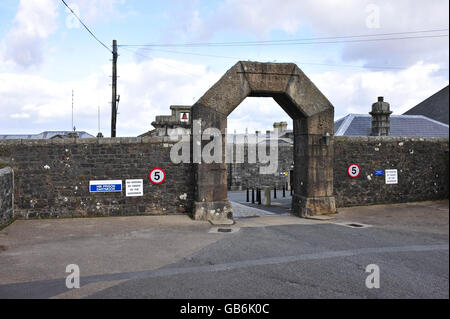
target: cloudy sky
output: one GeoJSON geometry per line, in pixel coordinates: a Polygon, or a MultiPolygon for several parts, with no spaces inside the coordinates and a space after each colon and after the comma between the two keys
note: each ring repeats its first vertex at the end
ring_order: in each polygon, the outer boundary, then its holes
{"type": "MultiPolygon", "coordinates": [[[[170,114],[169,106],[173,104],[192,104],[232,66],[239,60],[270,62],[295,62],[334,105],[336,119],[351,113],[367,113],[378,95],[383,95],[395,114],[401,114],[448,84],[448,8],[448,0],[347,1],[327,0],[252,0],[192,1],[96,0],[66,0],[96,36],[109,47],[115,38],[120,46],[118,66],[120,99],[117,132],[118,136],[136,136],[151,129],[151,123],[156,115],[170,114]],[[197,47],[186,43],[201,43],[197,47]]],[[[71,130],[71,91],[75,92],[74,122],[77,130],[85,130],[96,136],[98,107],[101,114],[101,131],[109,137],[111,89],[111,54],[88,33],[67,10],[61,0],[0,0],[0,134],[37,133],[44,130],[71,130]]],[[[291,120],[271,98],[247,98],[229,117],[228,128],[239,132],[270,129],[274,121],[286,120],[291,127],[291,120]]]]}

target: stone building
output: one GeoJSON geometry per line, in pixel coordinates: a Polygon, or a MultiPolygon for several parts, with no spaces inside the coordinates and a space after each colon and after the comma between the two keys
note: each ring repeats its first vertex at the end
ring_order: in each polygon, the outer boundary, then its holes
{"type": "MultiPolygon", "coordinates": [[[[227,163],[227,182],[229,190],[240,190],[250,187],[269,186],[290,189],[293,166],[293,155],[294,141],[293,130],[288,128],[288,122],[274,122],[272,130],[268,130],[264,133],[257,131],[253,133],[235,134],[228,133],[226,137],[228,148],[232,147],[234,155],[238,146],[244,144],[244,163],[227,163]],[[270,174],[259,174],[260,167],[267,164],[253,163],[248,163],[248,145],[261,144],[266,144],[268,150],[270,143],[275,138],[278,148],[278,167],[276,173],[270,174]]],[[[449,126],[445,124],[422,115],[392,115],[392,111],[389,103],[385,101],[383,97],[379,97],[367,114],[349,114],[334,122],[334,136],[381,136],[404,137],[449,137],[449,126]]],[[[166,116],[157,116],[152,125],[156,128],[139,136],[172,136],[176,138],[181,135],[190,134],[191,124],[190,112],[192,106],[176,105],[169,106],[173,114],[166,116]]]]}
{"type": "Polygon", "coordinates": [[[0,140],[5,139],[46,139],[65,138],[69,137],[86,138],[95,138],[94,136],[84,131],[45,131],[38,134],[8,134],[0,135],[0,140]]]}
{"type": "Polygon", "coordinates": [[[170,109],[172,113],[171,115],[162,115],[156,116],[155,121],[150,124],[156,128],[143,134],[139,135],[139,137],[152,136],[178,136],[188,134],[190,134],[191,124],[191,106],[185,105],[171,105],[170,109]]]}
{"type": "Polygon", "coordinates": [[[350,114],[334,122],[334,136],[390,136],[413,137],[449,137],[449,128],[448,124],[442,123],[422,115],[391,115],[390,104],[384,101],[383,97],[379,97],[377,102],[373,104],[370,114],[350,114]]]}

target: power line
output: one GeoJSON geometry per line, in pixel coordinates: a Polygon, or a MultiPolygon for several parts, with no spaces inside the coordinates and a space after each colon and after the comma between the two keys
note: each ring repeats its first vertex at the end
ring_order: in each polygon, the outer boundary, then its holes
{"type": "Polygon", "coordinates": [[[153,44],[124,44],[119,46],[138,47],[211,47],[234,46],[256,46],[279,45],[315,44],[332,43],[343,43],[362,42],[375,41],[398,40],[444,37],[448,37],[448,34],[428,35],[407,36],[371,39],[337,40],[340,39],[346,39],[367,37],[384,36],[401,35],[449,31],[449,29],[435,29],[431,30],[427,30],[403,32],[381,33],[376,34],[356,35],[308,38],[285,40],[250,41],[226,42],[201,42],[195,43],[161,44],[157,43],[153,44]],[[329,41],[317,41],[319,40],[331,40],[329,41]]]}
{"type": "MultiPolygon", "coordinates": [[[[395,69],[400,70],[407,69],[407,67],[401,66],[373,66],[369,65],[365,66],[357,65],[335,64],[329,63],[307,62],[297,62],[295,63],[306,65],[330,66],[335,67],[359,68],[370,69],[395,69]]],[[[141,48],[140,50],[154,51],[161,52],[171,53],[185,55],[191,55],[208,57],[217,58],[231,59],[236,60],[249,60],[236,57],[217,55],[206,54],[190,52],[184,52],[180,51],[168,50],[148,48],[141,48]]],[[[133,52],[127,48],[122,48],[127,50],[131,52],[133,52]]],[[[132,51],[134,52],[139,55],[139,52],[132,51]]],[[[448,70],[443,68],[440,70],[448,70]]],[[[141,55],[144,56],[146,55],[141,55]]]]}
{"type": "Polygon", "coordinates": [[[70,11],[77,19],[83,26],[94,38],[95,39],[104,47],[111,53],[112,53],[111,49],[107,46],[94,35],[91,31],[83,22],[75,13],[68,5],[64,0],[61,0],[62,2],[70,11]]]}

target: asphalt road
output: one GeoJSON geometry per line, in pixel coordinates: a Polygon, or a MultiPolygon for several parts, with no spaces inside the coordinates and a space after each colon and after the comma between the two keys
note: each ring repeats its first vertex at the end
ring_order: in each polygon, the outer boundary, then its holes
{"type": "MultiPolygon", "coordinates": [[[[274,198],[274,190],[271,190],[270,194],[271,196],[271,205],[263,205],[264,201],[264,191],[261,191],[261,205],[258,204],[256,200],[256,189],[255,192],[255,203],[252,204],[251,190],[249,190],[249,202],[246,201],[246,191],[228,191],[228,197],[229,201],[241,204],[251,208],[254,208],[264,210],[273,214],[282,215],[290,214],[292,197],[290,194],[290,191],[285,191],[285,197],[281,196],[283,195],[282,190],[277,190],[277,198],[274,198]]],[[[238,214],[234,213],[235,217],[240,217],[239,212],[238,214]]]]}
{"type": "Polygon", "coordinates": [[[8,248],[0,253],[0,298],[24,297],[33,298],[428,298],[449,298],[449,268],[448,201],[408,204],[386,205],[342,209],[335,219],[327,222],[307,220],[289,216],[266,216],[238,219],[230,233],[217,233],[214,228],[206,223],[190,221],[179,215],[175,223],[173,217],[160,218],[158,223],[150,217],[104,218],[88,220],[95,226],[97,237],[87,231],[83,222],[71,220],[54,221],[46,239],[44,232],[36,232],[43,238],[36,240],[30,237],[44,221],[19,221],[0,232],[0,238],[8,248]],[[67,290],[63,271],[57,271],[58,267],[73,260],[77,256],[81,271],[81,289],[67,290]],[[366,288],[366,266],[376,264],[380,271],[380,288],[366,288]],[[366,223],[370,227],[352,228],[347,223],[366,223]],[[71,227],[73,236],[64,237],[64,227],[71,227]],[[40,271],[33,271],[33,263],[38,265],[40,271]],[[26,228],[31,228],[27,235],[22,233],[26,228]],[[7,277],[15,272],[14,280],[7,277]],[[77,254],[69,250],[74,247],[77,254]]]}

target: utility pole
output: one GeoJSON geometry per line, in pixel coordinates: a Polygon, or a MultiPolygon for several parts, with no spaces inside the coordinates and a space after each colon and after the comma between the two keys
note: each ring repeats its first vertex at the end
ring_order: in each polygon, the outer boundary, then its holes
{"type": "Polygon", "coordinates": [[[111,137],[116,137],[116,132],[117,110],[117,60],[118,56],[117,49],[117,40],[113,40],[113,48],[112,55],[113,53],[112,66],[112,94],[111,111],[112,109],[111,118],[111,137]]]}
{"type": "Polygon", "coordinates": [[[74,91],[72,88],[72,118],[71,127],[71,131],[73,130],[74,132],[74,123],[73,118],[74,102],[74,91]]]}

